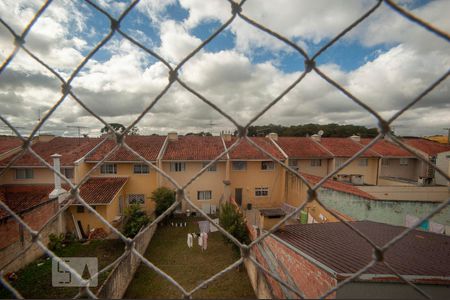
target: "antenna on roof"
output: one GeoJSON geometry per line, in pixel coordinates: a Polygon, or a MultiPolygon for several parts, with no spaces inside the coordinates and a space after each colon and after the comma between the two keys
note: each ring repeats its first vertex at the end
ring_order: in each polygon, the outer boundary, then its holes
{"type": "Polygon", "coordinates": [[[218,125],[217,123],[212,123],[214,122],[210,119],[209,123],[211,134],[212,136],[213,134],[213,126],[218,125]]]}
{"type": "Polygon", "coordinates": [[[323,130],[319,130],[318,133],[319,136],[321,137],[324,133],[324,131],[323,130]]]}
{"type": "Polygon", "coordinates": [[[78,143],[80,143],[81,133],[81,129],[85,129],[89,128],[85,126],[69,125],[71,126],[67,126],[67,128],[73,128],[77,129],[78,135],[78,143]]]}

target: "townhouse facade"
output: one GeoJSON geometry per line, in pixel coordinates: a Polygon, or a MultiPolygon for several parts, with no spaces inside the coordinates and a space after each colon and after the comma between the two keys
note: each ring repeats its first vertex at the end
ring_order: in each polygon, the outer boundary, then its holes
{"type": "MultiPolygon", "coordinates": [[[[185,195],[200,209],[211,214],[216,213],[221,202],[232,198],[242,208],[263,208],[280,207],[285,203],[296,207],[306,200],[307,187],[304,182],[251,144],[256,144],[280,162],[298,172],[311,183],[315,184],[363,148],[370,140],[357,137],[341,138],[326,138],[315,135],[311,137],[279,137],[275,134],[270,134],[266,137],[255,137],[239,140],[229,134],[218,136],[180,136],[174,132],[165,136],[127,136],[125,141],[135,152],[129,151],[123,147],[108,155],[116,146],[113,140],[105,138],[71,138],[48,136],[39,136],[31,148],[52,166],[54,158],[53,154],[60,154],[59,162],[61,173],[74,183],[78,183],[88,172],[91,177],[81,188],[82,198],[91,205],[111,224],[120,224],[126,207],[133,203],[141,204],[149,214],[154,212],[154,204],[150,197],[155,189],[162,186],[175,189],[171,181],[146,163],[149,162],[163,171],[181,186],[188,184],[185,195]],[[190,182],[208,163],[218,158],[217,162],[194,180],[190,182]]],[[[411,154],[387,140],[380,140],[369,150],[325,182],[324,188],[368,199],[374,197],[359,187],[385,185],[385,178],[399,178],[414,181],[423,171],[411,154]],[[408,164],[400,163],[407,158],[408,164]]],[[[55,174],[28,152],[18,160],[0,177],[0,185],[25,185],[54,184],[55,174]]],[[[78,203],[74,202],[69,211],[68,227],[79,227],[86,233],[97,226],[109,230],[78,203]]],[[[14,157],[13,153],[20,150],[20,140],[3,152],[10,151],[0,162],[0,168],[5,168],[14,157]]],[[[425,146],[418,147],[419,151],[436,154],[449,148],[430,146],[427,140],[425,146]]],[[[184,202],[180,210],[194,210],[188,203],[184,202]]],[[[322,215],[327,219],[333,218],[324,211],[322,215]]],[[[415,146],[421,143],[423,139],[416,139],[415,146]]]]}

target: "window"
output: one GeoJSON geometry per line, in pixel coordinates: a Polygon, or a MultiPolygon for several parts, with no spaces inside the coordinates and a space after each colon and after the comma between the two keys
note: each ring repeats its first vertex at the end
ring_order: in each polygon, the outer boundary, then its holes
{"type": "Polygon", "coordinates": [[[273,170],[274,168],[274,162],[272,161],[262,161],[261,164],[261,170],[273,170]]]}
{"type": "Polygon", "coordinates": [[[84,213],[84,206],[79,206],[81,205],[77,206],[77,213],[84,213]]]}
{"type": "Polygon", "coordinates": [[[149,172],[149,166],[145,164],[134,164],[134,166],[133,170],[134,174],[148,174],[149,172]]]}
{"type": "Polygon", "coordinates": [[[255,188],[255,197],[263,197],[268,196],[268,191],[269,191],[268,187],[259,187],[255,188]]]}
{"type": "Polygon", "coordinates": [[[320,159],[313,159],[310,161],[310,165],[314,167],[320,167],[322,162],[320,159]]]}
{"type": "Polygon", "coordinates": [[[290,167],[297,167],[298,165],[298,160],[296,159],[289,159],[288,164],[290,167]]]}
{"type": "Polygon", "coordinates": [[[345,160],[344,158],[336,158],[336,168],[337,168],[344,164],[345,160]]]}
{"type": "Polygon", "coordinates": [[[106,163],[101,166],[101,174],[116,174],[117,172],[117,165],[115,164],[106,163]]]}
{"type": "Polygon", "coordinates": [[[143,194],[130,194],[128,195],[127,196],[129,205],[130,204],[144,204],[145,200],[145,195],[143,194]]]}
{"type": "Polygon", "coordinates": [[[383,159],[382,160],[382,165],[385,166],[389,166],[389,159],[387,158],[383,159]]]}
{"type": "Polygon", "coordinates": [[[368,165],[368,159],[366,158],[362,158],[358,160],[358,165],[363,167],[367,167],[368,165]]]}
{"type": "Polygon", "coordinates": [[[232,169],[238,171],[242,170],[246,170],[247,166],[247,163],[244,161],[233,161],[232,164],[232,169]]]}
{"type": "Polygon", "coordinates": [[[212,191],[198,191],[197,194],[197,199],[200,200],[208,200],[212,199],[212,191]]]}
{"type": "MultiPolygon", "coordinates": [[[[217,169],[216,164],[214,164],[210,166],[207,170],[209,172],[213,172],[217,171],[217,169]]],[[[203,168],[210,162],[203,162],[202,168],[203,168]]]]}
{"type": "Polygon", "coordinates": [[[34,177],[33,170],[34,169],[26,168],[24,169],[16,169],[16,179],[32,179],[34,177]]]}
{"type": "Polygon", "coordinates": [[[186,167],[186,163],[182,162],[172,162],[174,163],[170,163],[170,171],[173,172],[180,172],[185,171],[186,167]]]}
{"type": "Polygon", "coordinates": [[[400,165],[403,166],[407,166],[409,161],[409,159],[407,158],[400,158],[400,165]]]}
{"type": "Polygon", "coordinates": [[[62,173],[66,178],[70,179],[74,178],[74,169],[72,168],[64,168],[62,169],[62,173]]]}

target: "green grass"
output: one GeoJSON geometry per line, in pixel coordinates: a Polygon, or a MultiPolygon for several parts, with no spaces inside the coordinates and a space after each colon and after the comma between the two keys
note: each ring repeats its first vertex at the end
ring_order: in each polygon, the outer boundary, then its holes
{"type": "MultiPolygon", "coordinates": [[[[26,298],[73,298],[78,292],[79,288],[57,287],[52,287],[51,271],[52,267],[52,260],[44,257],[31,263],[16,273],[19,278],[11,284],[26,298]]],[[[68,245],[59,251],[54,251],[58,256],[65,257],[97,257],[99,262],[99,271],[120,256],[124,250],[124,246],[121,240],[94,240],[87,243],[74,242],[68,245]]],[[[0,298],[11,298],[14,296],[2,286],[0,284],[0,298]]],[[[109,274],[105,273],[99,276],[99,287],[109,274]]],[[[96,292],[96,287],[91,289],[96,292]]]]}
{"type": "MultiPolygon", "coordinates": [[[[204,280],[210,277],[239,259],[239,255],[230,244],[225,243],[221,233],[217,232],[209,234],[207,251],[202,252],[195,239],[194,247],[190,249],[186,246],[187,233],[200,231],[197,224],[192,217],[186,228],[163,226],[158,228],[145,254],[146,258],[172,277],[188,291],[195,287],[204,280]]],[[[124,298],[181,298],[181,292],[168,281],[145,265],[141,264],[136,273],[134,279],[129,286],[124,298]]],[[[256,298],[244,267],[239,270],[233,269],[204,288],[193,294],[193,298],[256,298]]]]}

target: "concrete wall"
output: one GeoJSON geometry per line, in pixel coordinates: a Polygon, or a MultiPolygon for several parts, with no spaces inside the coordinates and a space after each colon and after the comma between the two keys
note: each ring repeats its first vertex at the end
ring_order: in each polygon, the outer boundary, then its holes
{"type": "MultiPolygon", "coordinates": [[[[192,202],[201,209],[203,205],[214,205],[218,208],[220,199],[224,193],[224,184],[226,169],[226,162],[218,162],[216,165],[216,171],[206,171],[187,188],[187,195],[192,202]],[[212,200],[197,200],[197,191],[212,191],[212,200]]],[[[175,180],[178,184],[183,185],[185,184],[203,168],[203,162],[199,161],[191,162],[185,162],[186,166],[184,171],[176,172],[170,170],[170,162],[162,162],[163,170],[175,180]]],[[[171,188],[175,188],[165,177],[162,181],[164,186],[171,188]]],[[[184,204],[183,209],[187,209],[190,207],[184,204]]]]}
{"type": "MultiPolygon", "coordinates": [[[[368,220],[403,226],[405,225],[405,218],[406,214],[412,215],[418,217],[424,216],[430,212],[439,205],[439,203],[412,201],[375,200],[369,200],[349,194],[342,193],[331,190],[321,189],[319,192],[319,197],[324,204],[329,208],[339,211],[357,220],[368,220]]],[[[450,207],[447,206],[434,216],[431,220],[438,223],[449,226],[450,224],[450,207]]]]}
{"type": "MultiPolygon", "coordinates": [[[[96,295],[100,298],[115,299],[121,299],[125,293],[129,285],[133,278],[135,273],[141,262],[139,258],[133,253],[129,252],[121,261],[121,262],[114,267],[105,281],[99,289],[96,295]]],[[[144,254],[156,230],[156,226],[144,228],[145,232],[135,240],[135,248],[140,254],[144,254]]]]}
{"type": "MultiPolygon", "coordinates": [[[[450,175],[450,151],[446,152],[438,153],[436,161],[436,166],[445,172],[449,177],[450,175]]],[[[435,180],[436,184],[448,186],[450,186],[450,184],[447,179],[445,179],[442,175],[437,172],[435,172],[435,180]]]]}
{"type": "MultiPolygon", "coordinates": [[[[359,282],[350,282],[349,284],[345,285],[337,291],[337,299],[411,299],[424,299],[424,297],[410,286],[404,283],[359,282]]],[[[431,296],[432,299],[448,299],[450,292],[450,286],[419,284],[416,283],[417,286],[431,296]]]]}
{"type": "Polygon", "coordinates": [[[284,186],[285,170],[275,162],[273,170],[261,170],[261,161],[247,161],[247,170],[232,170],[232,162],[230,165],[231,194],[235,199],[235,188],[242,188],[242,207],[246,207],[247,203],[252,203],[253,207],[257,208],[272,207],[280,206],[284,198],[284,186]],[[267,197],[255,197],[255,187],[269,187],[269,193],[267,197]]]}
{"type": "MultiPolygon", "coordinates": [[[[31,243],[30,235],[26,229],[20,229],[19,223],[12,218],[6,218],[0,221],[0,265],[3,266],[11,260],[31,243]]],[[[20,215],[22,218],[33,230],[38,230],[55,214],[58,209],[58,205],[56,200],[48,202],[20,215]]],[[[44,254],[40,247],[33,245],[25,253],[4,269],[5,272],[13,272],[22,268],[44,254]]],[[[48,236],[52,233],[58,234],[58,218],[55,221],[47,225],[40,235],[40,239],[45,244],[47,244],[49,240],[48,236]]]]}
{"type": "Polygon", "coordinates": [[[391,200],[418,201],[423,201],[427,202],[429,201],[440,202],[446,200],[450,197],[450,191],[447,187],[439,186],[361,186],[360,189],[372,195],[378,199],[391,200]]]}
{"type": "Polygon", "coordinates": [[[54,184],[54,175],[53,171],[45,167],[41,168],[33,168],[33,179],[16,179],[16,168],[12,168],[6,171],[0,179],[1,184],[54,184]]]}

